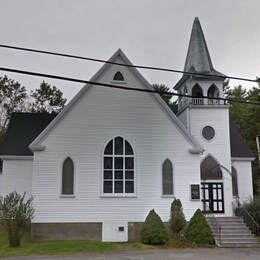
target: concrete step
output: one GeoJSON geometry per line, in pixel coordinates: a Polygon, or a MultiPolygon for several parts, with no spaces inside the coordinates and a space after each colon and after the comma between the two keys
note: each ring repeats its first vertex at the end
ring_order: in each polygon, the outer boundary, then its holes
{"type": "Polygon", "coordinates": [[[258,243],[256,238],[255,237],[244,222],[242,218],[236,217],[219,217],[217,218],[207,218],[207,220],[210,226],[215,240],[217,245],[221,247],[259,247],[259,243],[258,243]],[[216,227],[216,223],[217,221],[217,225],[221,227],[221,235],[218,234],[215,229],[216,227]]]}
{"type": "MultiPolygon", "coordinates": [[[[232,238],[236,239],[239,238],[252,238],[252,234],[250,233],[241,234],[241,233],[236,234],[230,233],[221,233],[221,239],[232,238]]],[[[213,234],[214,237],[219,237],[219,235],[214,233],[213,234]]]]}
{"type": "MultiPolygon", "coordinates": [[[[248,229],[240,229],[242,230],[236,229],[223,229],[225,230],[221,230],[221,234],[234,234],[234,235],[238,234],[245,235],[249,234],[252,235],[251,231],[248,229]]],[[[217,235],[217,232],[213,229],[212,228],[212,233],[214,234],[216,233],[217,235]]]]}
{"type": "MultiPolygon", "coordinates": [[[[257,243],[257,241],[254,237],[248,238],[222,238],[221,236],[221,244],[224,243],[257,243]]],[[[219,241],[219,239],[216,240],[219,241]]]]}
{"type": "Polygon", "coordinates": [[[220,247],[227,248],[258,248],[260,247],[259,244],[260,243],[221,243],[220,247]]]}

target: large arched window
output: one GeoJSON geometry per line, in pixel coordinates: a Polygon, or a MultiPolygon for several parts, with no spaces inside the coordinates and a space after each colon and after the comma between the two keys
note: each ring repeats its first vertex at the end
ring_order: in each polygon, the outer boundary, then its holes
{"type": "Polygon", "coordinates": [[[62,194],[65,195],[73,195],[74,193],[74,165],[72,159],[68,157],[68,159],[67,157],[63,163],[62,174],[62,194]]]}
{"type": "Polygon", "coordinates": [[[171,161],[168,159],[166,159],[163,164],[162,171],[163,193],[163,195],[173,195],[173,169],[171,161]]]}
{"type": "Polygon", "coordinates": [[[132,148],[128,141],[122,137],[119,136],[112,139],[106,146],[104,151],[103,162],[103,193],[108,194],[130,194],[135,192],[134,187],[134,182],[135,178],[134,171],[134,153],[132,148]]]}
{"type": "Polygon", "coordinates": [[[237,172],[235,168],[233,166],[232,169],[232,192],[233,196],[238,197],[238,189],[237,176],[237,172]]]}

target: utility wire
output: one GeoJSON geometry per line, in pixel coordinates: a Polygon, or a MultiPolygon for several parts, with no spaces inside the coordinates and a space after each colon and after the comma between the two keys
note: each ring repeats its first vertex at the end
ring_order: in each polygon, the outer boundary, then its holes
{"type": "Polygon", "coordinates": [[[126,64],[108,61],[106,60],[87,57],[68,54],[63,53],[46,51],[37,49],[26,48],[17,46],[6,45],[0,44],[1,49],[2,48],[6,48],[23,51],[38,53],[44,54],[51,55],[66,57],[70,58],[79,59],[97,62],[104,63],[112,64],[127,67],[132,67],[142,69],[154,70],[161,71],[179,73],[186,75],[196,76],[211,77],[225,79],[229,79],[245,81],[254,82],[258,83],[260,81],[251,79],[239,77],[220,75],[208,74],[204,73],[190,72],[185,71],[166,68],[147,66],[126,64]]]}
{"type": "Polygon", "coordinates": [[[129,87],[123,86],[104,83],[101,83],[74,78],[55,75],[51,74],[47,74],[29,71],[19,70],[10,68],[0,67],[0,71],[4,71],[9,72],[22,74],[34,76],[43,77],[61,80],[73,82],[89,84],[93,85],[106,87],[111,88],[127,90],[152,93],[163,94],[181,97],[194,98],[202,98],[214,100],[221,100],[225,101],[241,103],[246,104],[260,105],[260,102],[256,102],[241,100],[225,98],[215,97],[202,96],[200,97],[189,95],[185,95],[177,93],[165,91],[159,91],[146,89],[142,89],[134,87],[129,87]]]}

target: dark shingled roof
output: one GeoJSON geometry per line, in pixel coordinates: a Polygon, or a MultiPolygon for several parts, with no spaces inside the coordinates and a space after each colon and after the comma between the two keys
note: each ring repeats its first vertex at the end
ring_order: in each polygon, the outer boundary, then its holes
{"type": "Polygon", "coordinates": [[[0,148],[0,155],[5,155],[28,156],[32,156],[33,154],[31,150],[30,150],[28,146],[47,126],[55,117],[58,114],[38,113],[13,113],[11,117],[5,138],[3,143],[0,148]]]}
{"type": "Polygon", "coordinates": [[[254,158],[255,156],[254,154],[249,147],[240,134],[234,123],[230,120],[230,137],[231,153],[231,157],[246,158],[254,158]]]}
{"type": "MultiPolygon", "coordinates": [[[[0,155],[5,155],[28,156],[32,156],[33,154],[28,146],[47,126],[56,116],[56,114],[25,113],[13,113],[9,124],[4,142],[0,148],[0,155]]],[[[230,121],[230,131],[231,153],[231,157],[254,157],[253,153],[248,146],[241,136],[238,130],[232,121],[230,121]]]]}

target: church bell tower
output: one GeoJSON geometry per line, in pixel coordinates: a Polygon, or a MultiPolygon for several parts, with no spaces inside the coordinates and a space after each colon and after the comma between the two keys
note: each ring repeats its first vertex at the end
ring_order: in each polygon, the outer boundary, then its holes
{"type": "MultiPolygon", "coordinates": [[[[206,176],[201,173],[201,181],[214,181],[224,186],[224,196],[227,201],[232,201],[231,178],[228,172],[224,168],[231,171],[230,137],[229,122],[229,105],[222,100],[210,99],[204,97],[223,97],[223,83],[226,76],[216,70],[213,66],[205,38],[198,18],[195,18],[192,29],[184,70],[188,72],[196,73],[204,75],[191,75],[185,74],[177,83],[174,88],[181,94],[192,95],[192,98],[186,97],[180,97],[178,104],[178,111],[177,115],[190,132],[200,143],[205,150],[201,157],[201,170],[205,161],[210,163],[213,167],[219,167],[220,176],[207,176],[211,171],[205,171],[206,176]]],[[[230,203],[226,203],[224,210],[224,198],[222,198],[223,202],[222,205],[212,206],[213,209],[217,208],[219,213],[224,213],[228,215],[232,215],[230,203]]]]}

